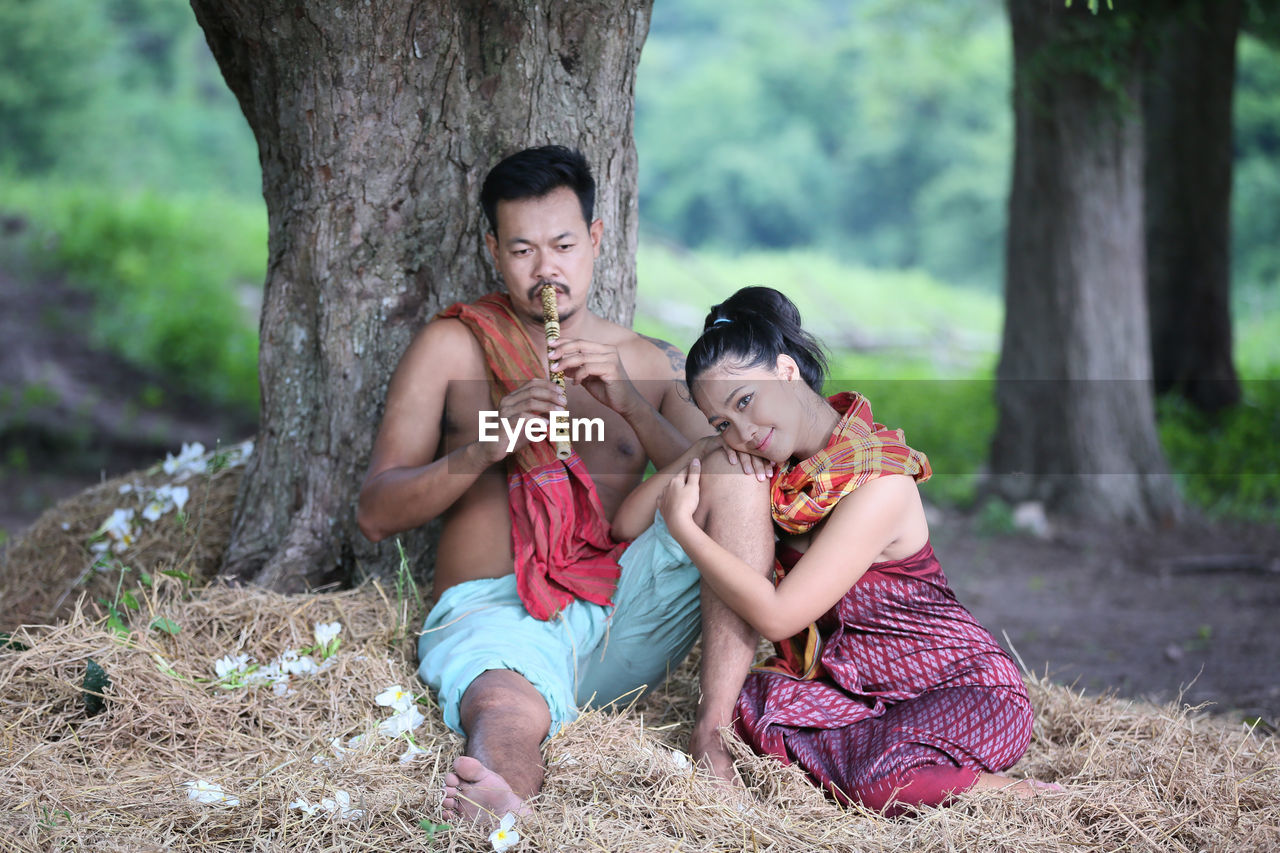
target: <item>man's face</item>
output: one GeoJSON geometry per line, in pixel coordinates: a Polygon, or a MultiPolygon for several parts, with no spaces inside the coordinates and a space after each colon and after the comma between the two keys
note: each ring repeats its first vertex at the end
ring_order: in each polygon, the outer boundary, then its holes
{"type": "Polygon", "coordinates": [[[592,278],[594,260],[598,255],[603,226],[599,219],[589,225],[584,219],[577,197],[571,189],[561,186],[543,197],[499,202],[496,209],[497,234],[486,234],[486,243],[506,286],[516,312],[536,323],[542,323],[541,290],[545,282],[553,283],[557,292],[557,305],[561,321],[565,322],[577,311],[585,308],[592,278]]]}

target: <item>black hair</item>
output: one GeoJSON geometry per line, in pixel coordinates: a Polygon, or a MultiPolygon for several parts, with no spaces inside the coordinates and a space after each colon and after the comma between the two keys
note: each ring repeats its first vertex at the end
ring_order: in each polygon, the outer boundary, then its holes
{"type": "Polygon", "coordinates": [[[775,289],[750,285],[739,290],[722,303],[713,306],[705,321],[702,334],[689,350],[686,365],[686,380],[690,385],[709,368],[725,359],[746,367],[775,366],[778,355],[785,353],[797,362],[803,380],[819,394],[827,371],[826,355],[817,340],[802,328],[799,311],[787,297],[775,289]]]}
{"type": "Polygon", "coordinates": [[[586,158],[578,150],[556,145],[549,145],[520,151],[505,158],[490,170],[482,186],[480,200],[492,234],[497,234],[497,207],[499,202],[540,198],[561,187],[569,187],[578,198],[584,220],[591,225],[595,196],[595,182],[586,158]]]}

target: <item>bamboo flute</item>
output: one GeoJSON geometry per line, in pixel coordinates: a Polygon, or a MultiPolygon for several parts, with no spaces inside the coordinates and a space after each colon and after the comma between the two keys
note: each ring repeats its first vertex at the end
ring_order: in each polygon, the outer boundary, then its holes
{"type": "MultiPolygon", "coordinates": [[[[541,290],[544,324],[544,330],[548,347],[560,338],[560,328],[555,289],[552,284],[545,284],[541,290]]],[[[557,441],[554,443],[557,460],[567,460],[573,451],[568,440],[557,441]]],[[[565,380],[563,371],[557,370],[550,370],[549,379],[565,392],[565,380]]]]}

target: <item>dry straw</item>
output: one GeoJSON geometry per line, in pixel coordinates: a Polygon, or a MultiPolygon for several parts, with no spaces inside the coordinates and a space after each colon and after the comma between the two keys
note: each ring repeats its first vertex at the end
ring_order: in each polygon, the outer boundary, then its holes
{"type": "MultiPolygon", "coordinates": [[[[123,635],[108,629],[99,607],[84,598],[54,625],[21,628],[0,655],[0,850],[231,851],[488,850],[487,832],[463,827],[430,833],[419,822],[437,822],[441,777],[462,746],[431,705],[422,706],[428,720],[414,733],[428,754],[401,765],[404,742],[372,733],[387,714],[373,699],[387,684],[415,685],[412,635],[402,629],[401,603],[375,584],[353,591],[292,596],[214,586],[198,588],[159,575],[123,635]],[[248,654],[260,662],[311,644],[315,623],[341,622],[342,645],[325,671],[291,679],[289,696],[266,687],[225,690],[212,683],[214,661],[225,654],[248,654]],[[344,790],[363,814],[352,821],[322,812],[311,818],[288,805],[297,799],[318,802],[344,790]],[[111,678],[102,712],[88,716],[83,685],[89,658],[111,678]],[[233,807],[190,801],[184,782],[213,781],[240,802],[233,807]],[[330,740],[366,735],[356,748],[336,755],[330,740]],[[175,634],[149,628],[159,616],[181,629],[175,634]]],[[[895,820],[833,805],[791,768],[735,748],[745,787],[730,791],[697,774],[683,754],[696,702],[696,661],[689,661],[664,687],[622,712],[588,712],[547,744],[548,774],[534,814],[520,822],[520,850],[607,851],[868,851],[1042,850],[1267,851],[1280,849],[1280,744],[1229,721],[1180,709],[1090,696],[1028,677],[1037,715],[1034,742],[1013,774],[1060,781],[1069,791],[1022,801],[999,793],[966,796],[955,806],[895,820]]],[[[9,555],[28,553],[29,543],[18,543],[9,555]]],[[[161,562],[183,549],[171,544],[161,562]]],[[[199,544],[192,554],[218,550],[199,544]]]]}

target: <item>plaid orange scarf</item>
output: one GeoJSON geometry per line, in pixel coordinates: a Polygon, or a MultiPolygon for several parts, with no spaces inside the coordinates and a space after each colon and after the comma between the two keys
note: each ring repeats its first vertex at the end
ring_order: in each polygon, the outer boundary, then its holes
{"type": "Polygon", "coordinates": [[[869,400],[855,392],[843,392],[828,398],[828,402],[842,415],[825,448],[817,454],[782,471],[773,479],[771,499],[773,519],[785,531],[796,534],[808,531],[834,508],[839,499],[868,481],[891,474],[909,474],[922,483],[932,472],[926,456],[906,445],[903,430],[891,430],[873,421],[869,400]]]}
{"type": "MultiPolygon", "coordinates": [[[[550,620],[576,598],[609,606],[621,571],[617,561],[627,544],[613,542],[609,524],[587,468],[575,451],[565,462],[557,460],[550,441],[533,442],[507,460],[509,499],[517,591],[527,611],[537,619],[550,620]]],[[[548,377],[542,357],[517,319],[505,294],[489,294],[471,304],[456,303],[436,316],[459,319],[473,332],[484,351],[491,378],[491,396],[495,410],[503,396],[534,378],[548,377]]]]}
{"type": "MultiPolygon", "coordinates": [[[[828,402],[842,415],[825,448],[817,454],[779,473],[772,482],[772,512],[775,522],[787,532],[800,533],[808,531],[831,511],[842,497],[870,480],[890,474],[910,474],[920,483],[932,475],[926,455],[908,447],[902,430],[891,430],[873,421],[870,404],[865,397],[855,392],[843,392],[828,398],[828,402]]],[[[821,661],[823,639],[816,625],[812,622],[805,630],[775,645],[776,656],[754,667],[754,671],[779,673],[794,678],[809,680],[823,678],[826,673],[821,661]]],[[[775,560],[775,582],[780,582],[788,570],[779,560],[775,560]]]]}

